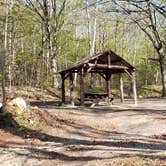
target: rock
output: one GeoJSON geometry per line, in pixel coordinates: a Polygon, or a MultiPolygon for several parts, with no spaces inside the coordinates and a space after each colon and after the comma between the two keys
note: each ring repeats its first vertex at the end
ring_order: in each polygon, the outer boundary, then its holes
{"type": "Polygon", "coordinates": [[[29,123],[32,124],[34,124],[33,120],[29,119],[29,123]]]}
{"type": "Polygon", "coordinates": [[[0,108],[2,108],[2,103],[0,103],[0,108]]]}
{"type": "Polygon", "coordinates": [[[26,112],[27,106],[27,105],[24,99],[20,97],[18,97],[13,99],[9,101],[8,100],[6,107],[8,111],[15,111],[20,114],[24,112],[25,110],[26,112]]]}
{"type": "Polygon", "coordinates": [[[40,109],[39,108],[38,106],[34,106],[30,108],[36,109],[40,109]]]}

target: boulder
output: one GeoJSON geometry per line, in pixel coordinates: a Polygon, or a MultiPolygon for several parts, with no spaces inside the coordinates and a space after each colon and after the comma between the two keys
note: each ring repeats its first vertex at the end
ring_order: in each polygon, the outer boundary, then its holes
{"type": "Polygon", "coordinates": [[[16,97],[18,98],[15,98],[7,102],[6,107],[7,111],[12,112],[10,111],[14,111],[19,114],[24,113],[22,112],[26,111],[27,107],[27,105],[24,99],[20,97],[16,97]]]}
{"type": "Polygon", "coordinates": [[[1,109],[3,105],[1,104],[3,103],[0,103],[0,107],[1,109]]]}

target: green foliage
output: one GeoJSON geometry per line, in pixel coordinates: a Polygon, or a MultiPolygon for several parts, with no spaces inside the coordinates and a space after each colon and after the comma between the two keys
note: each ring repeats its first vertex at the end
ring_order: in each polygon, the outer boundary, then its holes
{"type": "MultiPolygon", "coordinates": [[[[9,3],[8,20],[8,33],[7,40],[8,44],[6,62],[6,82],[8,86],[11,81],[12,85],[25,86],[23,85],[36,86],[46,86],[51,87],[53,74],[52,71],[52,57],[49,56],[50,52],[48,44],[48,33],[44,24],[45,23],[36,12],[30,9],[28,5],[24,2],[14,1],[13,2],[11,7],[9,3]]],[[[137,70],[137,85],[139,89],[145,85],[157,84],[161,84],[161,78],[160,73],[156,82],[156,74],[160,71],[158,63],[149,60],[149,58],[157,58],[158,56],[147,36],[133,23],[130,24],[128,18],[123,17],[119,19],[118,14],[106,13],[102,12],[108,7],[100,5],[98,13],[94,13],[94,5],[89,8],[91,19],[91,26],[93,26],[95,16],[97,20],[97,29],[95,47],[95,53],[111,49],[135,66],[137,70]]],[[[53,54],[57,64],[57,70],[61,70],[77,62],[83,58],[89,55],[88,21],[87,18],[86,9],[82,10],[85,4],[83,0],[73,1],[74,0],[69,0],[59,19],[57,13],[52,13],[49,17],[49,27],[51,30],[50,35],[51,33],[50,39],[53,47],[54,45],[53,54]],[[56,22],[58,18],[60,22],[56,22]]],[[[7,10],[5,2],[0,0],[0,38],[3,44],[4,37],[5,11],[7,10]]],[[[112,89],[117,89],[119,81],[117,76],[113,76],[111,85],[112,89]]],[[[96,80],[96,92],[105,92],[105,84],[100,86],[96,80]]],[[[124,87],[130,87],[130,79],[126,76],[124,76],[124,87]]],[[[43,17],[44,13],[37,2],[33,1],[34,4],[43,17]]],[[[160,27],[159,31],[162,35],[165,41],[165,37],[164,28],[160,27]]],[[[58,0],[57,3],[58,3],[56,12],[59,12],[62,1],[58,0]]],[[[165,26],[165,21],[161,16],[160,21],[161,25],[165,26]]],[[[86,78],[86,85],[88,86],[90,80],[86,78]]],[[[57,76],[58,83],[61,79],[57,76]]],[[[128,92],[130,88],[125,91],[128,92]]]]}

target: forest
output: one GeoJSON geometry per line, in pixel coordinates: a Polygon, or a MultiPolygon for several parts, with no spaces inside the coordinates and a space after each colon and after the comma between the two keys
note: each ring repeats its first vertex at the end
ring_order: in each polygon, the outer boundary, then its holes
{"type": "Polygon", "coordinates": [[[133,163],[137,166],[148,164],[154,166],[158,166],[166,164],[166,141],[165,105],[166,89],[166,0],[0,0],[0,83],[1,87],[0,120],[0,165],[11,166],[15,157],[17,158],[16,165],[63,165],[111,165],[115,166],[126,165],[132,166],[133,163]],[[103,105],[98,102],[93,108],[83,105],[75,106],[70,103],[62,104],[63,98],[63,84],[66,84],[66,99],[70,101],[71,93],[70,89],[75,89],[74,96],[76,102],[79,101],[81,84],[78,73],[73,74],[73,83],[74,87],[71,87],[70,74],[68,75],[69,79],[64,83],[59,72],[69,68],[83,59],[92,57],[106,51],[112,51],[135,67],[137,96],[138,100],[138,105],[133,106],[130,100],[133,96],[132,91],[132,83],[127,74],[123,75],[124,96],[126,104],[119,103],[120,92],[118,87],[121,80],[118,75],[112,74],[110,84],[106,84],[104,78],[97,74],[95,75],[91,74],[85,78],[85,91],[92,93],[105,93],[109,86],[115,99],[115,103],[103,105]],[[9,155],[14,157],[8,162],[9,155]],[[21,106],[16,104],[21,101],[21,106]],[[115,118],[119,115],[119,119],[115,118]],[[20,150],[24,147],[24,151],[20,150]]]}
{"type": "Polygon", "coordinates": [[[7,0],[1,2],[0,8],[1,48],[1,58],[5,60],[5,74],[6,86],[10,87],[15,86],[35,86],[39,87],[48,86],[56,88],[59,87],[59,77],[56,72],[65,68],[87,56],[91,56],[97,53],[107,50],[112,50],[135,66],[137,70],[137,83],[138,89],[150,85],[155,85],[158,89],[162,90],[162,96],[166,96],[165,73],[165,43],[166,39],[165,26],[165,1],[129,1],[87,1],[79,0],[75,1],[71,0],[58,1],[34,1],[30,0],[22,1],[7,0]]]}

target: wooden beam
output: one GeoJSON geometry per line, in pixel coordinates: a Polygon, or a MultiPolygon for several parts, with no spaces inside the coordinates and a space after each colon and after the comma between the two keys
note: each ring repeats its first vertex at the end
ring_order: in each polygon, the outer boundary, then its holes
{"type": "Polygon", "coordinates": [[[87,71],[88,74],[92,69],[92,67],[89,67],[87,71]]]}
{"type": "Polygon", "coordinates": [[[119,75],[119,85],[120,83],[119,87],[120,91],[120,95],[121,103],[125,102],[124,101],[124,97],[123,84],[123,80],[121,72],[119,75]]]}
{"type": "Polygon", "coordinates": [[[98,59],[98,57],[95,61],[95,65],[97,65],[98,59]]]}
{"type": "Polygon", "coordinates": [[[65,103],[65,75],[63,74],[61,74],[62,85],[61,86],[62,99],[62,103],[66,104],[65,103]]]}
{"type": "Polygon", "coordinates": [[[108,61],[108,67],[112,66],[111,65],[111,55],[109,54],[107,55],[108,61]]]}
{"type": "Polygon", "coordinates": [[[126,70],[124,70],[130,78],[132,78],[132,74],[129,74],[131,73],[126,70]]]}
{"type": "Polygon", "coordinates": [[[69,77],[69,73],[68,73],[64,75],[64,79],[67,79],[69,77]]]}
{"type": "Polygon", "coordinates": [[[137,95],[136,84],[135,73],[132,73],[132,79],[131,77],[132,83],[132,88],[133,92],[134,104],[137,105],[137,95]]]}
{"type": "Polygon", "coordinates": [[[74,89],[74,78],[72,73],[69,74],[70,84],[70,101],[73,106],[74,104],[74,97],[73,93],[74,89]]]}
{"type": "Polygon", "coordinates": [[[111,69],[113,70],[106,70],[108,69],[104,70],[105,69],[101,70],[103,69],[99,70],[95,70],[95,68],[93,71],[93,69],[88,73],[98,73],[96,74],[105,73],[108,71],[112,74],[123,73],[124,73],[123,70],[124,72],[123,68],[122,70],[111,69]]]}
{"type": "Polygon", "coordinates": [[[109,69],[121,69],[126,70],[129,68],[125,66],[116,65],[112,65],[110,66],[103,64],[97,64],[97,65],[92,63],[88,63],[88,67],[94,68],[98,68],[109,69]]]}
{"type": "Polygon", "coordinates": [[[85,103],[84,102],[84,69],[82,66],[80,73],[80,96],[81,104],[85,103]]]}
{"type": "Polygon", "coordinates": [[[106,77],[104,73],[97,73],[100,75],[106,80],[106,77]]]}

